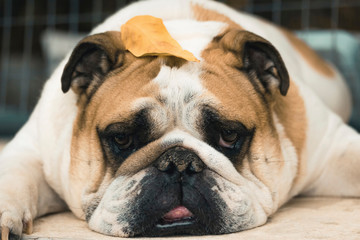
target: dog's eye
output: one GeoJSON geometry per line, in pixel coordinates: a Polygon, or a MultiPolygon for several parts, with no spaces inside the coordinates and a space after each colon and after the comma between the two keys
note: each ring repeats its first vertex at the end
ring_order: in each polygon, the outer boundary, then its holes
{"type": "Polygon", "coordinates": [[[237,143],[238,137],[238,133],[234,131],[230,130],[222,130],[220,134],[219,142],[219,146],[227,148],[234,148],[236,141],[237,143]]]}
{"type": "Polygon", "coordinates": [[[133,137],[130,135],[124,135],[120,134],[122,135],[118,135],[114,137],[114,139],[119,148],[123,150],[124,149],[126,149],[130,147],[133,141],[133,137]]]}

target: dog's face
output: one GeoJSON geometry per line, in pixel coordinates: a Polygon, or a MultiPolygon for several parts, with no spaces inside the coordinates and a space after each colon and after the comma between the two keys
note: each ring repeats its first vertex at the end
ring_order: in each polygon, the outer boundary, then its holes
{"type": "Polygon", "coordinates": [[[92,229],[105,234],[120,236],[153,236],[177,234],[216,234],[234,232],[258,226],[286,200],[288,192],[296,175],[297,151],[300,143],[294,147],[283,140],[284,129],[278,126],[277,122],[282,120],[284,108],[275,106],[282,105],[289,86],[289,77],[281,58],[273,46],[263,39],[249,32],[229,29],[216,37],[201,51],[201,63],[189,62],[173,57],[136,57],[124,49],[119,32],[108,32],[85,38],[75,49],[64,71],[62,78],[63,92],[71,89],[78,94],[78,113],[73,132],[70,171],[72,193],[81,200],[86,219],[92,229]]]}

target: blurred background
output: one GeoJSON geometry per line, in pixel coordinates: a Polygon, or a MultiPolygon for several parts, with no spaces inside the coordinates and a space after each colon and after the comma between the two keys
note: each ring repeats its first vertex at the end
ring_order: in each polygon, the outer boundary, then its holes
{"type": "MultiPolygon", "coordinates": [[[[73,46],[95,26],[118,9],[134,1],[126,0],[0,0],[0,138],[11,137],[22,125],[27,119],[38,99],[44,83],[60,60],[70,51],[73,46]]],[[[360,131],[360,0],[221,0],[225,3],[237,9],[255,14],[294,31],[321,55],[340,69],[344,75],[353,93],[354,110],[350,124],[360,131]]]]}

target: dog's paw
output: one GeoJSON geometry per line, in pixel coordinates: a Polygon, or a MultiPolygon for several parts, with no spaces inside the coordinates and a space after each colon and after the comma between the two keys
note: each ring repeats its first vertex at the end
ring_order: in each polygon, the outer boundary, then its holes
{"type": "Polygon", "coordinates": [[[0,240],[15,240],[20,239],[23,232],[27,234],[31,234],[33,229],[33,225],[32,218],[30,212],[20,205],[14,203],[10,204],[1,202],[1,196],[0,198],[0,240]]]}

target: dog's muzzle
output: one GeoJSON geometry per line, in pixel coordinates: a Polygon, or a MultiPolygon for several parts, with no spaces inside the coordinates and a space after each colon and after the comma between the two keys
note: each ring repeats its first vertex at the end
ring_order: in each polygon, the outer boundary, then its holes
{"type": "MultiPolygon", "coordinates": [[[[169,178],[170,182],[176,182],[182,184],[184,178],[188,178],[195,174],[201,173],[204,169],[205,165],[197,155],[191,151],[181,147],[176,147],[168,150],[159,157],[154,164],[154,167],[162,173],[168,175],[165,177],[169,178]]],[[[181,201],[179,205],[175,207],[165,214],[162,217],[157,223],[154,230],[162,233],[167,235],[173,233],[180,231],[181,232],[186,231],[186,229],[192,228],[198,220],[194,215],[181,201]]],[[[182,196],[183,195],[182,190],[179,194],[182,196]]]]}
{"type": "Polygon", "coordinates": [[[248,228],[253,222],[253,205],[243,192],[242,186],[238,186],[222,177],[205,164],[195,151],[178,146],[166,150],[149,166],[133,175],[116,177],[107,189],[99,204],[91,209],[95,209],[89,220],[89,226],[94,230],[116,236],[136,236],[141,237],[179,235],[202,235],[217,234],[233,232],[248,228]]]}

